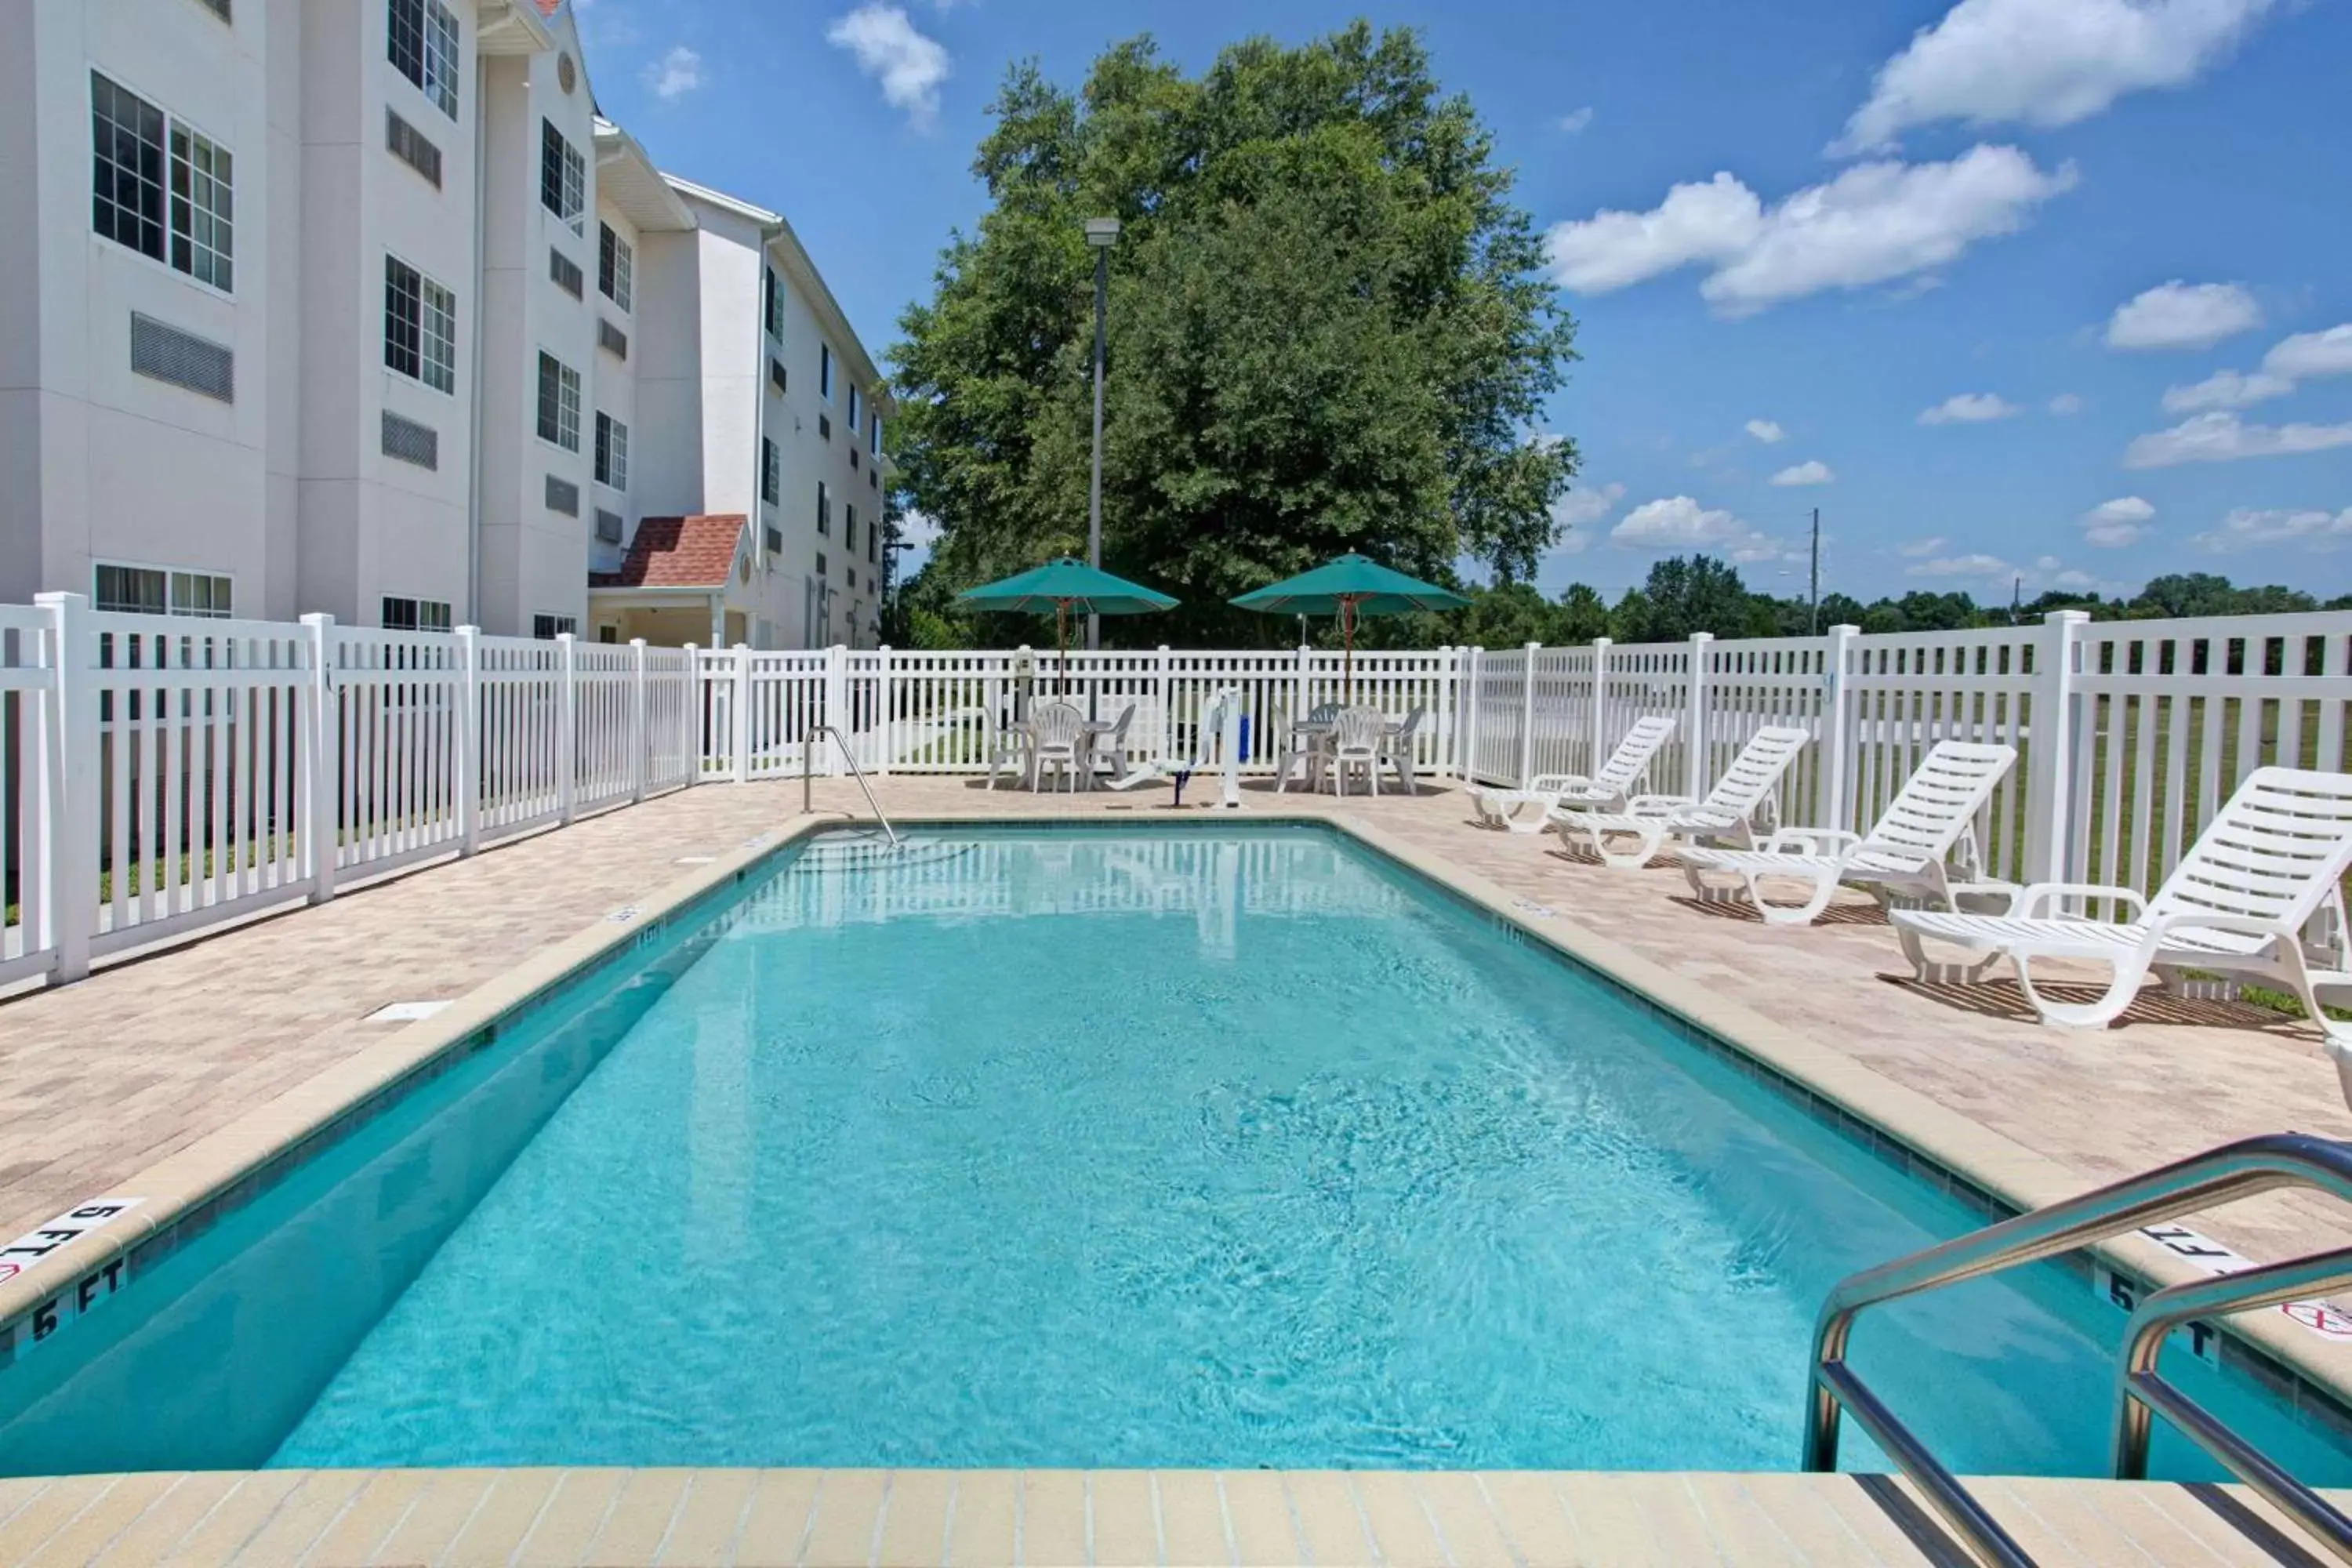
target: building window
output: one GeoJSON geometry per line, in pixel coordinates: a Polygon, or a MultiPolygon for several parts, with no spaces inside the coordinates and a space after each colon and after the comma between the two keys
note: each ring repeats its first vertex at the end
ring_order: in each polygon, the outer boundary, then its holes
{"type": "Polygon", "coordinates": [[[388,0],[387,55],[391,63],[444,112],[455,120],[458,106],[459,35],[456,16],[437,0],[388,0]]]}
{"type": "Polygon", "coordinates": [[[551,121],[542,119],[541,200],[544,206],[578,233],[583,232],[585,186],[585,166],[582,154],[572,147],[551,121]]]}
{"type": "Polygon", "coordinates": [[[831,511],[829,488],[824,480],[818,480],[816,489],[816,525],[819,535],[829,534],[831,511]]]}
{"type": "Polygon", "coordinates": [[[821,579],[827,575],[827,562],[824,554],[820,552],[815,555],[815,575],[821,579]]]}
{"type": "Polygon", "coordinates": [[[854,445],[856,432],[860,426],[861,419],[860,389],[854,384],[848,388],[847,405],[849,438],[854,445]]]}
{"type": "Polygon", "coordinates": [[[533,616],[533,637],[542,640],[551,640],[561,635],[576,635],[576,616],[539,614],[533,616]]]}
{"type": "Polygon", "coordinates": [[[609,225],[600,225],[598,282],[600,292],[624,311],[631,310],[633,280],[633,249],[609,225]]]}
{"type": "Polygon", "coordinates": [[[866,558],[871,564],[877,561],[878,538],[883,531],[878,521],[867,530],[866,558]]]}
{"type": "Polygon", "coordinates": [[[774,440],[762,437],[761,493],[763,501],[772,504],[779,500],[781,489],[780,448],[774,440]]]}
{"type": "Polygon", "coordinates": [[[597,641],[603,645],[616,645],[619,641],[619,626],[609,623],[601,623],[597,627],[597,641]]]}
{"type": "Polygon", "coordinates": [[[579,374],[543,351],[539,354],[537,428],[540,438],[573,452],[579,451],[580,438],[582,381],[579,374]]]}
{"type": "Polygon", "coordinates": [[[386,629],[436,632],[448,632],[452,626],[452,607],[447,602],[427,601],[406,597],[385,596],[381,599],[380,626],[386,629]]]}
{"type": "Polygon", "coordinates": [[[600,411],[595,416],[593,468],[595,481],[617,490],[626,490],[628,430],[626,426],[600,411]]]}
{"type": "Polygon", "coordinates": [[[91,75],[94,232],[226,292],[233,287],[233,164],[229,152],[95,71],[91,75]]]}
{"type": "Polygon", "coordinates": [[[868,423],[869,437],[868,450],[872,457],[878,458],[882,437],[882,428],[879,415],[877,413],[870,416],[868,423]]]}
{"type": "Polygon", "coordinates": [[[103,611],[226,619],[233,614],[232,579],[224,574],[130,566],[100,564],[96,567],[93,597],[96,608],[103,611]]]}
{"type": "Polygon", "coordinates": [[[845,552],[854,558],[857,545],[857,519],[854,503],[845,503],[844,511],[845,527],[843,542],[845,552]]]}
{"type": "Polygon", "coordinates": [[[819,390],[820,397],[828,403],[833,400],[833,358],[828,345],[820,342],[819,390]]]}
{"type": "Polygon", "coordinates": [[[385,303],[384,364],[446,394],[455,392],[455,294],[394,256],[385,258],[385,303]]]}
{"type": "Polygon", "coordinates": [[[782,342],[782,291],[781,281],[772,267],[763,267],[763,329],[769,338],[782,342]]]}

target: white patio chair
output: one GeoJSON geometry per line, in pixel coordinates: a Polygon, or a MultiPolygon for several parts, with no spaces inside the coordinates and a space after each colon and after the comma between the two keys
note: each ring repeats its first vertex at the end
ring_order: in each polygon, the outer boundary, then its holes
{"type": "Polygon", "coordinates": [[[1765,921],[1805,925],[1819,917],[1842,882],[1864,883],[1885,894],[1910,890],[1953,909],[1955,891],[1967,889],[1980,873],[1974,823],[2000,782],[2015,763],[2016,751],[2009,745],[1942,741],[1936,743],[1866,836],[1836,829],[1780,828],[1753,850],[1689,848],[1680,853],[1692,889],[1705,897],[1713,891],[1704,875],[1717,871],[1736,876],[1765,921]],[[1801,905],[1772,905],[1764,900],[1758,883],[1766,878],[1809,881],[1812,892],[1801,905]],[[1957,853],[1959,865],[1947,866],[1957,853]]]}
{"type": "Polygon", "coordinates": [[[1000,725],[991,710],[976,708],[960,711],[950,718],[960,718],[968,713],[979,716],[982,721],[988,755],[988,789],[993,791],[1002,773],[1009,771],[1017,782],[1026,774],[1026,756],[1029,740],[1026,731],[1019,725],[1000,725]]]}
{"type": "Polygon", "coordinates": [[[1084,787],[1083,769],[1087,743],[1083,712],[1074,705],[1063,701],[1040,705],[1032,710],[1030,728],[1034,787],[1043,789],[1050,768],[1072,789],[1084,787]]]}
{"type": "Polygon", "coordinates": [[[2126,1011],[2151,970],[2177,992],[2187,970],[2259,976],[2295,994],[2322,1030],[2352,1098],[2352,1026],[2326,1016],[2317,992],[2352,988],[2352,958],[2347,958],[2341,880],[2352,860],[2352,775],[2273,766],[2255,769],[2217,814],[2151,899],[2126,888],[2061,883],[2039,884],[2016,891],[2004,915],[1902,910],[1892,916],[1905,952],[1923,979],[1937,973],[1921,945],[1926,937],[1988,955],[1966,974],[1977,980],[2002,957],[2011,961],[2025,996],[2046,1025],[2102,1027],[2126,1011]],[[2113,970],[2105,993],[2089,1004],[2059,1003],[2037,989],[2029,970],[2035,958],[2105,961],[2113,970]],[[2135,910],[2129,921],[2098,921],[2069,913],[2067,908],[2103,899],[2135,910]]]}
{"type": "Polygon", "coordinates": [[[1784,775],[1810,739],[1807,730],[1790,726],[1765,726],[1755,731],[1705,799],[1694,804],[1687,796],[1649,795],[1633,797],[1622,813],[1587,811],[1561,812],[1552,818],[1564,843],[1572,847],[1580,834],[1606,866],[1619,869],[1639,868],[1654,859],[1667,837],[1709,842],[1727,841],[1731,847],[1753,848],[1758,824],[1773,812],[1775,795],[1784,775]],[[1635,839],[1633,850],[1612,848],[1612,840],[1635,839]]]}
{"type": "Polygon", "coordinates": [[[1333,776],[1335,794],[1345,795],[1350,769],[1360,770],[1366,779],[1370,795],[1377,798],[1380,787],[1381,747],[1386,725],[1386,717],[1376,709],[1353,707],[1343,709],[1333,721],[1325,763],[1333,776]]]}
{"type": "Polygon", "coordinates": [[[1405,719],[1394,731],[1384,732],[1380,743],[1381,762],[1394,766],[1402,793],[1410,796],[1417,793],[1414,779],[1415,758],[1414,754],[1415,736],[1426,715],[1424,707],[1415,706],[1409,710],[1405,719]]]}
{"type": "Polygon", "coordinates": [[[1278,760],[1276,794],[1286,792],[1293,765],[1303,765],[1304,781],[1310,790],[1317,787],[1325,758],[1328,728],[1341,710],[1341,704],[1327,703],[1311,708],[1302,723],[1306,726],[1318,726],[1313,731],[1294,724],[1288,748],[1278,760]]]}
{"type": "Polygon", "coordinates": [[[1114,786],[1123,787],[1129,771],[1126,750],[1126,739],[1138,707],[1131,701],[1121,712],[1110,730],[1093,735],[1093,753],[1089,763],[1090,772],[1103,764],[1108,766],[1114,786]]]}
{"type": "Polygon", "coordinates": [[[1653,716],[1636,721],[1597,775],[1571,774],[1536,774],[1523,789],[1480,788],[1470,792],[1475,813],[1485,826],[1522,834],[1540,833],[1552,812],[1563,806],[1622,809],[1629,798],[1645,783],[1654,754],[1675,731],[1675,719],[1653,716]]]}

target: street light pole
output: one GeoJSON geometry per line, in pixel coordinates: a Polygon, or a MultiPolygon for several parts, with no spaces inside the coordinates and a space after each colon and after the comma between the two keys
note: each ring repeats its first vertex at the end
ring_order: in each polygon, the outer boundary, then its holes
{"type": "MultiPolygon", "coordinates": [[[[1090,218],[1084,222],[1087,242],[1096,251],[1093,361],[1093,419],[1087,558],[1089,567],[1101,569],[1101,506],[1108,271],[1108,250],[1118,239],[1121,226],[1117,218],[1090,218]]],[[[1089,611],[1087,626],[1087,647],[1091,651],[1099,648],[1099,616],[1089,611]]]]}

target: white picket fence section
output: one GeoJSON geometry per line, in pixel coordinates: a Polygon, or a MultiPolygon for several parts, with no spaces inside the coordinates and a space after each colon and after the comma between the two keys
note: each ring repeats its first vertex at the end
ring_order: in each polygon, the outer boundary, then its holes
{"type": "Polygon", "coordinates": [[[1129,763],[1184,763],[1201,754],[1200,718],[1213,692],[1234,689],[1248,722],[1243,768],[1271,773],[1297,719],[1337,701],[1421,713],[1415,759],[1423,773],[1517,785],[1538,774],[1591,773],[1640,717],[1673,716],[1677,736],[1653,764],[1653,791],[1701,794],[1760,724],[1796,724],[1814,735],[1776,803],[1783,823],[1864,829],[1937,739],[2004,741],[2021,753],[1979,826],[1983,874],[2018,880],[2102,880],[2153,889],[2240,780],[2265,763],[2345,769],[2352,736],[2352,613],[2102,624],[2068,611],[2021,627],[1871,636],[1843,626],[1812,637],[1358,653],[1288,650],[970,651],[677,649],[344,627],[321,616],[295,625],[96,613],[76,595],[0,610],[0,984],[78,978],[94,959],[293,900],[331,899],[338,885],[695,784],[846,771],[830,726],[869,774],[985,772],[1009,728],[1039,701],[1066,699],[1127,725],[1129,763]]]}

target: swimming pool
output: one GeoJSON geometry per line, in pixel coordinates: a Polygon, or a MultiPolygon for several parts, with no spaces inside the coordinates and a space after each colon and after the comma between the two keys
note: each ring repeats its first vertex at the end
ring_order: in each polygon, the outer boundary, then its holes
{"type": "MultiPolygon", "coordinates": [[[[894,856],[851,837],[788,847],[730,900],[667,925],[192,1238],[141,1260],[120,1299],[0,1373],[0,1471],[320,1465],[1208,1466],[1743,1469],[1794,1466],[1813,1312],[1841,1275],[1981,1222],[1665,1023],[1640,1001],[1329,829],[932,828],[894,856]]],[[[2055,1265],[1874,1312],[1856,1338],[1855,1365],[1962,1471],[2100,1474],[2120,1312],[2055,1265]]],[[[2352,1481],[2352,1463],[2319,1432],[2176,1348],[2168,1370],[2317,1484],[2352,1481]]],[[[2165,1433],[2159,1473],[2212,1473],[2165,1433]]]]}

